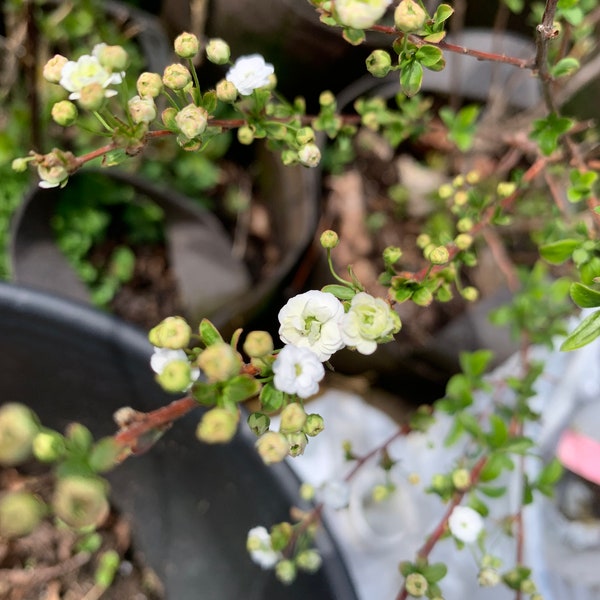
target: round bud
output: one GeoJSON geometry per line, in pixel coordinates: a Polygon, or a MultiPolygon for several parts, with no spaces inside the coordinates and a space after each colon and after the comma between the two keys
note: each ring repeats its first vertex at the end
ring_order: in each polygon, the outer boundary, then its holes
{"type": "Polygon", "coordinates": [[[254,131],[252,127],[245,125],[238,128],[237,133],[237,137],[239,142],[244,145],[250,145],[254,140],[254,131]]]}
{"type": "Polygon", "coordinates": [[[301,147],[298,153],[298,158],[301,164],[308,167],[315,167],[319,164],[321,157],[321,152],[319,148],[316,144],[312,143],[308,143],[301,147]]]}
{"type": "Polygon", "coordinates": [[[432,249],[427,255],[427,259],[434,265],[441,265],[447,263],[450,257],[448,249],[444,246],[437,246],[432,249]]]}
{"type": "Polygon", "coordinates": [[[156,347],[174,349],[184,349],[189,345],[192,329],[183,317],[176,316],[172,316],[166,318],[156,326],[150,330],[148,337],[151,344],[156,347]]]}
{"type": "Polygon", "coordinates": [[[219,65],[228,63],[230,58],[230,47],[224,40],[217,38],[210,39],[206,47],[206,54],[209,61],[215,64],[219,64],[219,65]]]}
{"type": "Polygon", "coordinates": [[[324,420],[320,414],[312,413],[307,416],[306,421],[303,428],[304,433],[309,436],[312,437],[316,436],[324,430],[324,420]]]}
{"type": "Polygon", "coordinates": [[[29,162],[31,162],[31,158],[20,157],[13,160],[11,164],[11,168],[16,172],[24,172],[27,170],[29,162]]]}
{"type": "Polygon", "coordinates": [[[499,584],[501,580],[499,573],[494,569],[487,567],[481,569],[478,575],[478,582],[480,586],[485,587],[491,587],[495,586],[499,584]]]}
{"type": "Polygon", "coordinates": [[[479,292],[476,288],[471,286],[466,286],[461,292],[462,297],[466,300],[470,302],[474,302],[478,300],[479,296],[479,292]]]}
{"type": "Polygon", "coordinates": [[[271,464],[283,461],[288,454],[289,450],[289,444],[287,438],[281,433],[271,431],[267,431],[256,441],[256,447],[259,455],[265,464],[271,464]]]}
{"type": "Polygon", "coordinates": [[[313,573],[317,571],[320,567],[322,563],[322,558],[316,550],[312,549],[308,549],[301,552],[296,556],[296,564],[299,569],[306,572],[313,573]]]}
{"type": "Polygon", "coordinates": [[[56,515],[68,525],[77,529],[90,526],[98,526],[105,520],[109,513],[109,506],[106,496],[106,484],[99,479],[80,476],[69,476],[58,480],[52,500],[52,506],[56,515]]]}
{"type": "Polygon", "coordinates": [[[314,141],[315,137],[314,130],[310,127],[302,127],[297,131],[296,136],[296,140],[299,144],[304,145],[314,141]]]}
{"type": "Polygon", "coordinates": [[[497,193],[500,197],[505,198],[511,195],[515,192],[517,185],[513,182],[500,182],[497,186],[497,193]]]}
{"type": "Polygon", "coordinates": [[[463,206],[467,203],[469,198],[468,193],[464,190],[460,190],[456,192],[454,196],[453,201],[456,206],[463,206]]]}
{"type": "Polygon", "coordinates": [[[172,360],[165,365],[160,374],[156,374],[156,380],[165,391],[173,393],[186,390],[192,382],[191,366],[187,360],[172,360]]]}
{"type": "Polygon", "coordinates": [[[198,53],[200,45],[197,36],[191,33],[184,32],[177,36],[174,42],[174,50],[177,55],[183,58],[194,58],[198,53]]]}
{"type": "Polygon", "coordinates": [[[379,49],[372,52],[366,59],[366,65],[367,69],[373,76],[381,78],[386,76],[390,71],[392,62],[390,54],[388,52],[379,49]]]}
{"type": "Polygon", "coordinates": [[[68,100],[63,100],[54,104],[51,111],[51,116],[56,123],[62,126],[70,126],[75,122],[78,116],[78,111],[76,105],[72,102],[68,100]]]}
{"type": "Polygon", "coordinates": [[[467,217],[465,217],[460,219],[457,223],[457,230],[460,232],[470,232],[474,225],[473,220],[467,217]]]}
{"type": "Polygon", "coordinates": [[[259,358],[272,353],[274,349],[273,339],[269,333],[265,331],[250,331],[248,334],[244,342],[243,349],[246,354],[251,358],[259,358]]]}
{"type": "Polygon", "coordinates": [[[419,31],[423,26],[428,16],[419,3],[414,0],[401,0],[400,4],[396,8],[394,14],[394,20],[396,28],[401,31],[407,33],[419,31]]]}
{"type": "Polygon", "coordinates": [[[163,73],[162,81],[165,86],[173,90],[181,90],[187,86],[192,80],[191,74],[185,66],[179,63],[175,63],[166,67],[163,73]]]}
{"type": "Polygon", "coordinates": [[[159,96],[163,88],[162,78],[157,73],[149,72],[144,72],[137,78],[136,87],[138,94],[142,97],[148,97],[155,98],[159,96]]]}
{"type": "Polygon", "coordinates": [[[301,432],[294,433],[288,434],[286,436],[289,446],[289,450],[288,454],[292,457],[296,457],[303,454],[307,444],[307,438],[306,434],[301,432]]]}
{"type": "Polygon", "coordinates": [[[294,433],[300,431],[303,427],[307,419],[306,413],[301,405],[296,402],[292,402],[284,407],[281,412],[280,431],[283,433],[294,433]]]}
{"type": "Polygon", "coordinates": [[[190,140],[198,136],[204,132],[207,126],[208,120],[208,113],[203,107],[199,107],[193,104],[189,104],[178,112],[175,117],[175,122],[179,130],[184,137],[190,140]]]}
{"type": "Polygon", "coordinates": [[[319,99],[319,103],[321,107],[334,107],[336,103],[334,94],[330,91],[325,91],[320,93],[319,99]]]}
{"type": "Polygon", "coordinates": [[[146,123],[152,122],[156,117],[156,107],[152,97],[141,97],[137,95],[128,100],[128,109],[132,119],[135,124],[146,123]]]}
{"type": "Polygon", "coordinates": [[[288,584],[292,583],[295,579],[297,574],[296,567],[293,561],[287,559],[279,561],[275,567],[275,574],[278,580],[284,584],[288,584]]]}
{"type": "Polygon", "coordinates": [[[80,91],[80,96],[77,101],[80,107],[86,110],[93,111],[99,110],[103,105],[105,98],[105,91],[101,84],[97,82],[94,82],[82,87],[80,91]]]}
{"type": "Polygon", "coordinates": [[[41,462],[53,462],[64,456],[65,450],[65,442],[63,436],[56,432],[48,429],[37,434],[33,441],[32,447],[34,456],[41,462]]]}
{"type": "Polygon", "coordinates": [[[416,242],[417,247],[423,249],[429,245],[431,244],[431,238],[428,234],[422,233],[417,237],[416,242]]]}
{"type": "Polygon", "coordinates": [[[454,187],[451,184],[447,183],[446,184],[442,184],[438,189],[438,195],[441,199],[445,199],[449,198],[453,195],[454,191],[454,187]]]}
{"type": "Polygon", "coordinates": [[[462,233],[457,235],[454,241],[456,247],[460,250],[466,250],[472,245],[473,241],[473,237],[466,233],[462,233]]]}
{"type": "Polygon", "coordinates": [[[238,93],[237,89],[233,83],[224,79],[217,83],[216,90],[217,98],[223,102],[230,103],[234,102],[237,99],[238,93]]]}
{"type": "Polygon", "coordinates": [[[384,249],[383,254],[384,263],[390,266],[394,265],[402,256],[402,252],[401,248],[394,246],[389,246],[384,249]]]}
{"type": "Polygon", "coordinates": [[[43,76],[48,82],[58,84],[61,78],[63,68],[69,60],[60,54],[56,54],[56,55],[47,61],[43,68],[43,76]]]}
{"type": "Polygon", "coordinates": [[[204,442],[213,444],[218,443],[225,443],[230,442],[237,430],[237,426],[239,418],[238,414],[220,407],[215,407],[206,412],[199,423],[196,430],[196,435],[198,439],[204,442]]]}
{"type": "Polygon", "coordinates": [[[108,45],[102,44],[98,53],[98,59],[102,66],[111,71],[122,71],[127,67],[128,61],[128,55],[124,48],[118,45],[108,45]]]}
{"type": "Polygon", "coordinates": [[[9,492],[0,497],[0,538],[15,538],[25,536],[31,533],[37,526],[44,515],[45,507],[43,503],[35,496],[29,492],[21,491],[9,492]]]}
{"type": "Polygon", "coordinates": [[[212,345],[203,350],[198,358],[197,363],[206,376],[209,383],[221,381],[225,381],[239,374],[242,366],[242,361],[237,351],[228,344],[224,342],[220,342],[212,345]]]}
{"type": "Polygon", "coordinates": [[[328,249],[332,249],[336,247],[339,243],[339,236],[335,231],[331,230],[325,230],[320,237],[320,243],[323,248],[328,249]]]}
{"type": "Polygon", "coordinates": [[[39,430],[38,424],[34,414],[29,408],[24,405],[16,403],[6,403],[0,407],[0,464],[6,466],[13,466],[19,464],[29,458],[31,454],[33,441],[39,430]]]}
{"type": "Polygon", "coordinates": [[[405,583],[405,587],[407,592],[412,596],[417,597],[421,597],[425,596],[428,589],[428,583],[426,578],[422,574],[418,573],[410,573],[406,578],[405,583]]]}
{"type": "Polygon", "coordinates": [[[463,468],[454,470],[451,475],[452,485],[459,491],[465,491],[470,487],[471,483],[471,478],[470,474],[468,470],[463,468]]]}

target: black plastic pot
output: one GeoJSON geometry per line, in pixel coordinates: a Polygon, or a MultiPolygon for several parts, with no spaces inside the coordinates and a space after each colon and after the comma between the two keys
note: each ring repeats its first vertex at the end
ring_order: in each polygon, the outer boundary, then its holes
{"type": "MultiPolygon", "coordinates": [[[[251,434],[240,433],[230,445],[214,447],[198,443],[193,434],[199,415],[192,413],[177,422],[147,454],[127,460],[110,475],[113,501],[132,521],[135,546],[148,565],[160,575],[170,600],[258,600],[329,599],[352,600],[357,597],[331,537],[325,529],[317,541],[325,562],[318,574],[301,576],[293,586],[285,587],[276,581],[272,572],[265,572],[251,562],[244,547],[247,531],[255,525],[270,525],[288,518],[289,505],[295,501],[298,482],[288,465],[265,468],[252,447],[251,434]]],[[[60,430],[73,420],[87,425],[97,437],[115,432],[111,416],[118,407],[131,406],[144,412],[154,409],[173,399],[159,389],[148,366],[151,349],[144,335],[120,321],[79,304],[25,288],[3,283],[0,287],[0,397],[3,402],[23,402],[36,411],[44,423],[60,430]]]]}

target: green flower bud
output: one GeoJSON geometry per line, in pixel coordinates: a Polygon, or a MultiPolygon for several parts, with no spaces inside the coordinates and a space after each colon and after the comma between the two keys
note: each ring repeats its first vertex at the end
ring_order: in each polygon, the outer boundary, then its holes
{"type": "Polygon", "coordinates": [[[20,464],[29,458],[31,454],[33,441],[39,430],[39,426],[33,412],[24,405],[16,403],[6,403],[0,407],[0,464],[6,466],[12,466],[20,464]]]}
{"type": "Polygon", "coordinates": [[[275,574],[278,580],[283,583],[287,585],[292,583],[295,579],[297,574],[296,567],[293,561],[289,560],[280,560],[275,567],[275,574]]]}
{"type": "Polygon", "coordinates": [[[163,73],[162,81],[165,86],[173,90],[181,90],[187,86],[192,80],[191,74],[185,66],[179,63],[175,63],[166,67],[163,73]]]}
{"type": "Polygon", "coordinates": [[[511,195],[515,192],[517,185],[513,182],[500,182],[497,186],[497,193],[501,198],[505,198],[511,195]]]}
{"type": "Polygon", "coordinates": [[[151,344],[157,347],[173,349],[185,349],[189,344],[192,329],[183,317],[176,316],[172,316],[166,318],[156,326],[150,330],[148,337],[151,344]]]}
{"type": "Polygon", "coordinates": [[[45,506],[38,498],[29,492],[21,491],[9,492],[0,497],[0,538],[15,538],[25,536],[31,533],[37,526],[43,517],[45,512],[45,506]]]}
{"type": "Polygon", "coordinates": [[[204,132],[207,126],[208,120],[208,112],[203,107],[199,107],[193,104],[189,104],[178,112],[175,117],[175,122],[181,134],[190,140],[198,136],[204,132]]]}
{"type": "Polygon", "coordinates": [[[237,351],[228,344],[224,342],[220,342],[207,347],[198,357],[197,364],[206,376],[209,383],[221,381],[225,381],[239,374],[242,366],[242,361],[237,351]]]}
{"type": "Polygon", "coordinates": [[[462,233],[457,235],[454,241],[456,247],[460,250],[466,250],[472,245],[473,241],[473,237],[466,233],[462,233]]]}
{"type": "Polygon", "coordinates": [[[105,97],[105,91],[101,84],[97,82],[94,82],[82,87],[79,98],[77,101],[79,106],[85,110],[96,111],[102,107],[105,97]]]}
{"type": "Polygon", "coordinates": [[[390,71],[392,62],[390,54],[388,52],[379,49],[372,52],[366,59],[366,66],[368,71],[375,77],[385,77],[390,71]]]}
{"type": "Polygon", "coordinates": [[[264,463],[267,465],[283,461],[288,454],[289,450],[289,444],[287,439],[283,434],[276,432],[268,431],[259,438],[256,443],[256,447],[259,454],[264,463]]]}
{"type": "Polygon", "coordinates": [[[24,172],[27,170],[29,162],[31,162],[30,158],[23,157],[19,157],[14,159],[11,164],[11,168],[16,172],[24,172]]]}
{"type": "Polygon", "coordinates": [[[205,413],[204,414],[196,429],[196,435],[198,439],[204,442],[213,444],[218,443],[227,443],[233,438],[237,430],[237,426],[239,419],[238,414],[223,408],[215,407],[205,413]]]}
{"type": "Polygon", "coordinates": [[[226,64],[230,58],[230,47],[224,40],[217,38],[210,39],[206,47],[206,54],[209,61],[215,64],[226,64]]]}
{"type": "Polygon", "coordinates": [[[465,217],[460,219],[457,223],[457,230],[460,232],[467,232],[471,231],[474,225],[473,220],[467,217],[465,217]]]}
{"type": "Polygon", "coordinates": [[[298,157],[301,164],[308,167],[315,167],[319,164],[321,157],[321,152],[319,148],[316,144],[312,143],[308,143],[301,147],[298,153],[298,157]]]}
{"type": "Polygon", "coordinates": [[[501,580],[499,573],[495,569],[487,567],[481,569],[478,575],[478,582],[480,586],[485,587],[491,587],[495,586],[499,584],[501,580]]]}
{"type": "Polygon", "coordinates": [[[299,144],[304,145],[314,141],[315,137],[315,131],[310,127],[302,127],[297,131],[296,136],[296,140],[299,144]]]}
{"type": "Polygon", "coordinates": [[[418,573],[410,573],[406,578],[405,583],[405,587],[407,592],[412,596],[417,597],[421,597],[425,596],[428,589],[428,583],[426,578],[422,574],[418,573]]]}
{"type": "Polygon", "coordinates": [[[136,87],[138,94],[142,97],[148,97],[155,98],[159,96],[163,88],[163,84],[162,79],[159,74],[151,72],[144,72],[137,78],[136,87]]]}
{"type": "Polygon", "coordinates": [[[250,331],[248,334],[244,342],[243,347],[244,352],[251,358],[260,358],[272,353],[274,349],[274,344],[271,335],[266,331],[250,331]]]}
{"type": "Polygon", "coordinates": [[[174,50],[177,55],[183,58],[194,58],[198,53],[200,45],[197,36],[191,33],[183,32],[174,40],[174,50]]]}
{"type": "Polygon", "coordinates": [[[453,195],[454,191],[454,187],[450,184],[442,184],[438,189],[438,196],[442,199],[447,199],[451,197],[453,195]]]}
{"type": "Polygon", "coordinates": [[[178,113],[177,109],[173,107],[169,107],[162,111],[161,115],[161,119],[164,125],[168,128],[173,130],[177,130],[177,124],[175,118],[178,113]]]}
{"type": "Polygon", "coordinates": [[[277,551],[283,550],[289,543],[294,533],[294,529],[290,522],[282,522],[272,526],[270,532],[270,536],[272,548],[277,551]]]}
{"type": "Polygon", "coordinates": [[[254,129],[249,126],[245,125],[238,128],[237,135],[238,140],[241,144],[246,145],[250,145],[254,140],[254,129]]]}
{"type": "Polygon", "coordinates": [[[429,235],[424,233],[422,233],[417,237],[416,242],[417,247],[423,249],[429,245],[431,244],[431,239],[429,235]]]}
{"type": "Polygon", "coordinates": [[[331,230],[325,230],[320,237],[320,243],[323,248],[328,249],[332,249],[336,247],[339,243],[339,236],[335,231],[331,230]]]}
{"type": "Polygon", "coordinates": [[[402,252],[401,248],[394,246],[389,246],[384,249],[383,254],[383,258],[384,262],[387,266],[391,266],[395,264],[402,256],[402,252]]]}
{"type": "Polygon", "coordinates": [[[291,457],[295,457],[299,456],[303,454],[307,444],[307,438],[306,434],[302,432],[287,434],[286,437],[288,441],[289,447],[289,452],[288,452],[291,457]]]}
{"type": "Polygon", "coordinates": [[[55,54],[51,59],[47,61],[43,68],[43,76],[48,82],[58,84],[61,78],[62,70],[68,61],[68,59],[60,54],[55,54]]]}
{"type": "Polygon", "coordinates": [[[127,66],[129,58],[125,49],[118,45],[101,45],[97,55],[99,61],[101,65],[110,71],[123,71],[127,66]]]}
{"type": "Polygon", "coordinates": [[[335,108],[336,100],[334,94],[330,91],[324,91],[320,93],[319,99],[319,103],[321,107],[330,107],[335,108]]]}
{"type": "Polygon", "coordinates": [[[216,87],[216,91],[217,97],[221,102],[231,103],[235,101],[238,95],[237,89],[233,83],[224,79],[217,83],[216,87]]]}
{"type": "Polygon", "coordinates": [[[448,249],[444,246],[437,246],[430,251],[427,255],[427,259],[434,265],[441,265],[447,263],[450,257],[448,249]]]}
{"type": "Polygon", "coordinates": [[[99,526],[105,520],[109,513],[109,505],[106,495],[106,484],[100,479],[77,476],[69,476],[58,480],[55,489],[52,501],[52,506],[56,515],[69,526],[77,529],[92,526],[99,526]]]}
{"type": "Polygon", "coordinates": [[[458,190],[454,195],[453,201],[456,206],[463,206],[467,203],[469,198],[468,193],[464,190],[458,190]]]}
{"type": "Polygon", "coordinates": [[[413,0],[401,0],[400,4],[396,8],[394,14],[394,20],[396,28],[401,31],[407,33],[420,31],[423,26],[427,18],[427,14],[419,4],[413,0]]]}
{"type": "Polygon", "coordinates": [[[481,177],[480,173],[477,171],[473,170],[468,172],[465,176],[465,178],[468,184],[473,185],[477,184],[480,181],[481,177]]]}
{"type": "Polygon", "coordinates": [[[459,491],[465,491],[470,487],[471,483],[471,477],[469,472],[467,469],[461,468],[462,469],[457,469],[451,474],[451,478],[453,486],[459,491]]]}
{"type": "Polygon", "coordinates": [[[303,428],[303,432],[310,437],[314,437],[323,431],[325,427],[324,420],[320,414],[312,413],[307,416],[306,421],[303,428]]]}
{"type": "Polygon", "coordinates": [[[306,572],[313,573],[317,571],[321,566],[322,562],[322,558],[316,550],[312,549],[308,549],[301,552],[297,555],[295,561],[298,568],[299,569],[306,572]]]}
{"type": "Polygon", "coordinates": [[[173,393],[182,391],[187,389],[192,382],[191,371],[191,367],[188,361],[184,360],[174,360],[167,363],[161,373],[156,375],[156,380],[165,391],[173,393]]]}
{"type": "Polygon", "coordinates": [[[265,414],[258,412],[254,412],[249,415],[247,421],[248,425],[251,430],[255,435],[259,436],[263,434],[269,430],[270,424],[270,418],[265,414]]]}
{"type": "Polygon", "coordinates": [[[78,111],[76,105],[72,102],[68,100],[63,100],[54,104],[51,111],[51,116],[56,123],[62,126],[70,126],[75,122],[78,116],[78,111]]]}
{"type": "Polygon", "coordinates": [[[478,300],[479,296],[479,292],[476,288],[471,286],[466,286],[461,292],[462,297],[466,300],[470,302],[474,302],[478,300]]]}
{"type": "Polygon", "coordinates": [[[57,432],[50,430],[39,432],[34,438],[32,447],[34,456],[41,462],[53,462],[64,456],[65,450],[66,450],[64,437],[57,432]]]}
{"type": "Polygon", "coordinates": [[[128,101],[128,110],[133,122],[136,124],[143,123],[151,123],[156,117],[156,107],[152,97],[141,97],[136,95],[128,101]]]}

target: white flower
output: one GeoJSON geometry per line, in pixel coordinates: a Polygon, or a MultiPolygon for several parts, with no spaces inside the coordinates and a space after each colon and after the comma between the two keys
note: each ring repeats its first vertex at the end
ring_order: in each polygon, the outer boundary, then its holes
{"type": "Polygon", "coordinates": [[[300,347],[307,348],[315,353],[321,362],[328,360],[332,354],[344,346],[339,326],[340,321],[344,315],[343,307],[339,300],[332,294],[314,290],[292,297],[280,310],[278,316],[280,324],[279,333],[281,340],[285,343],[300,347]]]}
{"type": "Polygon", "coordinates": [[[134,123],[138,124],[141,123],[149,123],[156,118],[156,107],[152,97],[141,97],[137,95],[131,98],[128,102],[128,109],[134,123]]]}
{"type": "Polygon", "coordinates": [[[458,540],[467,544],[475,542],[479,536],[484,526],[484,522],[482,516],[472,508],[463,506],[456,506],[449,517],[448,524],[451,534],[458,540]]]}
{"type": "MultiPolygon", "coordinates": [[[[173,349],[154,347],[154,352],[151,357],[150,361],[150,365],[153,371],[159,375],[161,374],[169,363],[175,361],[187,361],[188,359],[184,350],[180,349],[173,349]]],[[[191,368],[191,376],[192,380],[196,380],[200,374],[200,370],[197,368],[191,368]]]]}
{"type": "Polygon", "coordinates": [[[329,507],[335,510],[339,510],[347,507],[350,500],[350,487],[347,481],[334,479],[326,482],[319,488],[317,496],[319,500],[329,507]]]}
{"type": "Polygon", "coordinates": [[[383,299],[375,298],[364,292],[360,292],[353,297],[349,311],[343,317],[340,324],[342,339],[347,346],[354,347],[362,354],[368,355],[373,353],[377,346],[377,342],[388,341],[393,334],[398,332],[401,326],[400,320],[397,314],[383,299]]]}
{"type": "Polygon", "coordinates": [[[296,394],[301,398],[307,398],[317,392],[319,388],[319,383],[323,378],[325,373],[324,368],[316,354],[307,348],[303,348],[290,345],[286,345],[281,349],[273,365],[274,379],[274,384],[277,389],[288,394],[296,394]]]}
{"type": "Polygon", "coordinates": [[[269,85],[269,76],[274,73],[274,68],[272,64],[266,63],[263,57],[258,54],[239,57],[234,64],[228,71],[226,75],[226,80],[234,84],[239,93],[245,96],[250,95],[255,89],[269,85]]]}
{"type": "Polygon", "coordinates": [[[247,541],[247,549],[250,554],[251,559],[263,569],[272,569],[282,557],[281,552],[275,551],[272,547],[271,539],[269,534],[265,527],[259,526],[253,528],[248,532],[247,541]]]}
{"type": "Polygon", "coordinates": [[[345,25],[357,29],[365,29],[374,25],[383,15],[390,4],[392,0],[336,0],[335,4],[335,8],[339,21],[345,25]]]}
{"type": "MultiPolygon", "coordinates": [[[[60,85],[70,92],[69,99],[75,100],[80,98],[81,89],[87,85],[94,83],[100,84],[103,88],[107,88],[108,86],[121,83],[123,79],[124,73],[111,73],[102,66],[97,56],[93,55],[83,55],[76,61],[68,61],[63,67],[61,72],[60,85]]],[[[105,93],[105,97],[110,97],[117,94],[116,90],[106,89],[105,93]]],[[[93,49],[96,51],[97,47],[93,49]]]]}

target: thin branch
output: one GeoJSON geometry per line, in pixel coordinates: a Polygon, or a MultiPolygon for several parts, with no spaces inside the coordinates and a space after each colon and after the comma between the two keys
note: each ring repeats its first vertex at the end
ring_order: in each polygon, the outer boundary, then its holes
{"type": "Polygon", "coordinates": [[[548,68],[548,47],[550,40],[554,39],[558,34],[558,30],[554,27],[554,21],[558,0],[547,0],[541,23],[536,28],[536,41],[537,49],[535,61],[535,66],[537,73],[542,85],[542,91],[547,108],[553,113],[557,110],[552,87],[553,80],[548,68]]]}

